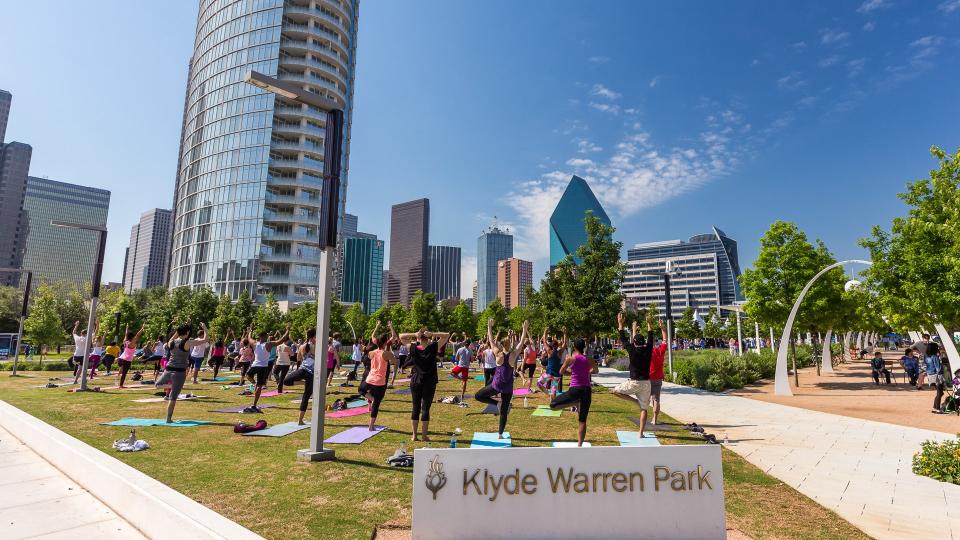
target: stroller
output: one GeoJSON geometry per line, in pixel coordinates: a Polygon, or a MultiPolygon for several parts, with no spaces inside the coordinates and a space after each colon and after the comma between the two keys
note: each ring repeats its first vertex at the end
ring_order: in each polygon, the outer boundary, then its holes
{"type": "Polygon", "coordinates": [[[952,380],[952,388],[948,390],[943,402],[942,408],[943,414],[956,414],[960,417],[960,396],[957,395],[960,393],[960,370],[954,373],[954,377],[952,380]]]}

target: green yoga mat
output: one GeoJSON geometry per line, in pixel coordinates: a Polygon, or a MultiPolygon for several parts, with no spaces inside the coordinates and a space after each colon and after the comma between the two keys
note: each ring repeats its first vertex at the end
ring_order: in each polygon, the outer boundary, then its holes
{"type": "Polygon", "coordinates": [[[190,420],[176,420],[171,423],[167,423],[165,419],[149,419],[128,417],[118,420],[101,424],[103,425],[137,427],[157,426],[172,427],[190,427],[212,423],[208,421],[190,420]]]}
{"type": "Polygon", "coordinates": [[[552,410],[547,406],[542,405],[537,407],[532,414],[532,416],[551,417],[561,417],[562,411],[558,410],[552,410]]]}

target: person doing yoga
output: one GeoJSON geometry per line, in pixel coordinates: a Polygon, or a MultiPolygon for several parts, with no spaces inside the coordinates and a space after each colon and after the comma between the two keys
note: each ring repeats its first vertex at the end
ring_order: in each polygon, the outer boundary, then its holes
{"type": "Polygon", "coordinates": [[[592,400],[591,374],[600,372],[597,365],[584,355],[586,344],[583,339],[576,339],[574,343],[574,354],[566,358],[561,367],[561,374],[570,374],[570,381],[568,390],[556,396],[550,404],[550,409],[559,410],[571,405],[575,405],[578,415],[579,424],[578,431],[578,446],[582,446],[585,438],[587,426],[587,419],[592,400]]]}
{"type": "Polygon", "coordinates": [[[502,439],[506,425],[513,393],[513,387],[517,360],[521,355],[527,342],[529,321],[524,321],[521,335],[518,340],[512,329],[501,343],[494,340],[493,331],[494,320],[490,317],[487,324],[487,333],[496,361],[495,373],[490,384],[477,391],[474,397],[477,401],[488,404],[499,405],[499,415],[498,436],[502,439]],[[500,398],[499,403],[494,398],[498,393],[500,398]]]}

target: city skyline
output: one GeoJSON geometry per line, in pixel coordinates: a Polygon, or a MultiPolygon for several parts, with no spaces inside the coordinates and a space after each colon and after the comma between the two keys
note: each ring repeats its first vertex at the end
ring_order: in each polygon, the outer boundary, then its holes
{"type": "MultiPolygon", "coordinates": [[[[422,35],[403,35],[426,63],[413,73],[405,73],[391,47],[414,10],[436,22],[435,3],[423,2],[419,10],[367,4],[360,30],[349,184],[364,186],[360,195],[347,193],[347,209],[363,217],[369,229],[386,238],[389,204],[421,194],[435,199],[433,218],[446,225],[431,242],[464,247],[461,293],[469,296],[475,259],[471,240],[494,214],[507,217],[517,237],[516,255],[533,261],[535,281],[545,272],[546,219],[558,196],[557,183],[575,173],[584,177],[607,209],[625,248],[638,242],[693,235],[717,222],[739,241],[743,267],[751,266],[765,225],[776,219],[792,220],[843,258],[863,256],[855,241],[902,210],[894,194],[933,165],[925,151],[932,143],[950,147],[959,112],[947,95],[957,82],[957,11],[942,11],[937,4],[892,3],[869,13],[858,12],[858,1],[827,7],[780,6],[776,11],[758,2],[724,6],[705,5],[689,14],[667,6],[622,6],[529,3],[516,9],[517,26],[503,27],[504,39],[483,54],[505,59],[500,67],[478,56],[474,37],[493,15],[473,4],[455,7],[461,17],[446,25],[426,24],[422,35]],[[517,47],[527,22],[539,17],[576,29],[566,37],[542,35],[535,49],[517,47]],[[478,100],[478,108],[514,119],[510,133],[494,132],[497,122],[479,121],[478,113],[456,109],[452,94],[478,100]],[[681,16],[703,31],[692,43],[664,33],[681,16]],[[452,133],[444,138],[395,137],[414,122],[422,133],[452,133]],[[490,73],[515,79],[510,89],[500,89],[485,80],[490,73]],[[477,68],[455,79],[445,75],[467,60],[477,68]],[[479,141],[496,162],[472,159],[479,141]],[[660,162],[639,157],[653,154],[664,163],[666,174],[651,175],[660,162]],[[896,130],[873,130],[878,120],[898,126],[896,130]],[[851,203],[871,210],[862,216],[849,213],[851,203]],[[812,196],[817,202],[800,206],[786,202],[812,196]],[[437,39],[449,44],[447,50],[428,49],[437,39]],[[473,134],[452,130],[458,125],[472,125],[473,134]],[[390,84],[420,78],[423,85],[390,84]],[[762,23],[746,26],[746,12],[762,23]],[[631,50],[650,50],[653,55],[632,55],[631,50]]],[[[26,30],[10,23],[25,17],[30,7],[13,5],[0,30],[8,54],[0,86],[16,95],[6,138],[27,141],[33,146],[32,176],[61,178],[113,191],[105,280],[120,282],[127,231],[142,211],[171,202],[190,53],[197,21],[196,5],[173,3],[137,9],[120,1],[86,6],[65,4],[50,24],[57,38],[50,44],[32,44],[26,30]],[[131,113],[110,122],[131,136],[116,141],[106,169],[99,114],[114,107],[131,113]],[[122,64],[126,76],[121,84],[149,92],[149,108],[136,93],[105,93],[97,80],[109,79],[122,64]],[[155,22],[149,29],[116,23],[143,15],[155,22]],[[77,91],[63,96],[57,89],[62,78],[74,81],[77,91]],[[113,32],[94,36],[87,30],[94,24],[109,24],[113,32]],[[34,71],[32,65],[49,65],[53,57],[61,69],[34,71]]]]}

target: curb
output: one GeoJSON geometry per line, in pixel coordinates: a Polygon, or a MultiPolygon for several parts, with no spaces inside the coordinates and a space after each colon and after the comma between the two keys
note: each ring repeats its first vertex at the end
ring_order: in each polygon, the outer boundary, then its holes
{"type": "Polygon", "coordinates": [[[263,540],[263,538],[242,526],[109,455],[0,400],[0,424],[17,438],[139,530],[142,534],[151,539],[204,540],[214,539],[233,540],[263,540]]]}

